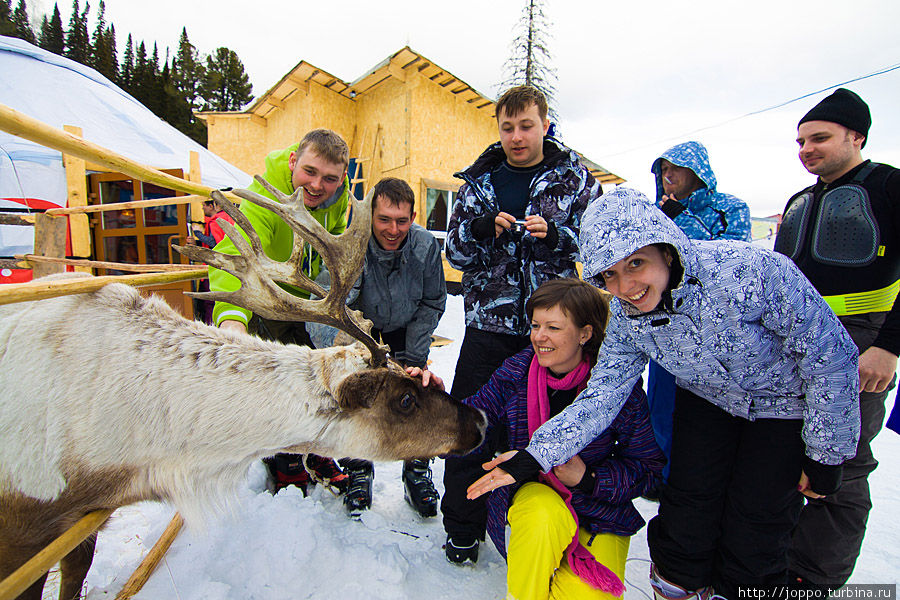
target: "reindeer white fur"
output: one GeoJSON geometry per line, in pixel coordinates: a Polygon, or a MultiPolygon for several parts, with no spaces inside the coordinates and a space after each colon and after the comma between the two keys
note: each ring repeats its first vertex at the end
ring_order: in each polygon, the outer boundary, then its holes
{"type": "MultiPolygon", "coordinates": [[[[18,542],[16,531],[34,510],[57,506],[69,524],[91,509],[119,506],[144,499],[166,499],[174,504],[189,523],[201,521],[204,514],[219,512],[245,477],[250,462],[280,451],[314,452],[329,456],[389,460],[468,451],[481,443],[484,417],[410,378],[395,363],[375,370],[368,367],[369,352],[359,344],[318,350],[264,341],[252,336],[227,332],[182,318],[158,298],[145,299],[129,286],[113,283],[94,293],[0,306],[0,580],[2,576],[4,552],[18,542]],[[88,489],[88,502],[77,499],[88,489]]],[[[43,525],[33,526],[35,538],[43,525]]]]}

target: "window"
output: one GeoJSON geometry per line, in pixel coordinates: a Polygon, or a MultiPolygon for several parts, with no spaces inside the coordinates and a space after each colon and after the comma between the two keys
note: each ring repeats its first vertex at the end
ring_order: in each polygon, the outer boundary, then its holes
{"type": "Polygon", "coordinates": [[[446,232],[449,218],[459,185],[458,184],[442,182],[423,178],[422,183],[424,202],[424,226],[437,237],[442,240],[446,237],[446,232]]]}

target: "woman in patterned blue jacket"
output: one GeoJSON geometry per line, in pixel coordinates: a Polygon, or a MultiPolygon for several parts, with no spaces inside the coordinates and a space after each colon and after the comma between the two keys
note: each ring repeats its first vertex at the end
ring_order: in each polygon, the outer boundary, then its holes
{"type": "Polygon", "coordinates": [[[485,468],[506,462],[470,487],[469,498],[564,462],[610,424],[650,358],[675,376],[680,390],[676,402],[670,477],[660,496],[659,515],[651,521],[647,534],[654,566],[652,582],[658,595],[669,598],[706,595],[711,588],[728,598],[739,598],[738,587],[771,589],[787,583],[787,547],[804,495],[814,498],[836,491],[842,462],[854,455],[859,433],[857,350],[832,311],[789,259],[740,241],[692,241],[640,192],[619,187],[588,207],[583,221],[581,244],[585,278],[615,295],[606,339],[586,390],[568,408],[534,432],[526,452],[503,454],[485,468]]]}
{"type": "MultiPolygon", "coordinates": [[[[508,559],[508,599],[529,600],[556,598],[607,600],[620,595],[630,537],[645,524],[631,500],[657,485],[665,459],[654,438],[645,395],[638,382],[610,426],[569,461],[537,480],[499,489],[488,497],[487,530],[499,552],[508,559]],[[508,520],[510,527],[508,554],[504,531],[508,520]]],[[[576,278],[554,279],[540,286],[525,305],[531,328],[531,346],[506,360],[477,393],[463,401],[486,412],[489,427],[505,429],[511,448],[524,449],[534,429],[570,404],[587,383],[589,372],[601,344],[608,315],[607,303],[598,289],[576,278]]],[[[430,373],[428,378],[440,386],[442,381],[430,373]]]]}

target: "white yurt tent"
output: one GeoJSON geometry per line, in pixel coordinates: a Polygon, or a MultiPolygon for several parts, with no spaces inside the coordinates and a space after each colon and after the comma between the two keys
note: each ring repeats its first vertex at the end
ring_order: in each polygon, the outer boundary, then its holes
{"type": "MultiPolygon", "coordinates": [[[[199,153],[202,183],[212,187],[246,187],[251,180],[250,176],[209,151],[159,118],[132,97],[93,69],[46,51],[19,39],[0,36],[0,103],[57,128],[70,125],[82,128],[84,139],[143,164],[160,169],[181,169],[188,173],[191,150],[199,153]]],[[[66,206],[66,182],[61,153],[0,130],[0,210],[40,210],[66,206]]],[[[33,230],[27,227],[0,225],[0,259],[33,251],[33,230]]],[[[14,270],[4,269],[0,273],[0,283],[21,280],[14,270]]]]}

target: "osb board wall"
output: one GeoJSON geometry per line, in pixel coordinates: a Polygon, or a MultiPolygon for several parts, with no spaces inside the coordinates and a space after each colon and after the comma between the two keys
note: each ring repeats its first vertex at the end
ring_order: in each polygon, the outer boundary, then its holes
{"type": "MultiPolygon", "coordinates": [[[[487,146],[499,139],[496,122],[490,110],[479,110],[429,79],[420,77],[420,84],[412,88],[411,111],[414,116],[410,125],[410,139],[411,143],[410,170],[413,178],[410,182],[414,189],[420,189],[421,178],[451,183],[460,181],[453,178],[453,174],[471,164],[487,146]]],[[[419,214],[424,216],[424,209],[420,206],[419,214]]]]}
{"type": "Polygon", "coordinates": [[[372,153],[377,130],[381,126],[381,141],[375,149],[376,154],[373,163],[364,165],[364,173],[367,189],[384,176],[390,176],[408,179],[409,135],[409,85],[394,78],[389,78],[357,98],[357,135],[366,135],[361,148],[361,158],[368,158],[372,153]]]}
{"type": "Polygon", "coordinates": [[[284,109],[275,109],[268,113],[266,127],[259,124],[257,119],[251,119],[245,114],[221,116],[217,115],[208,117],[208,149],[250,174],[262,174],[265,169],[265,156],[272,151],[282,149],[299,141],[308,130],[323,127],[333,129],[350,143],[355,119],[355,102],[314,83],[310,83],[308,95],[305,90],[296,90],[284,99],[284,109]]]}
{"type": "Polygon", "coordinates": [[[356,107],[353,101],[330,90],[314,82],[310,82],[308,95],[304,89],[297,89],[285,98],[285,108],[273,110],[267,115],[268,125],[266,129],[266,145],[269,150],[281,149],[299,141],[306,132],[318,128],[332,129],[344,138],[349,144],[353,131],[356,107]]]}
{"type": "Polygon", "coordinates": [[[252,121],[247,115],[239,116],[227,116],[211,115],[207,117],[208,141],[208,149],[245,172],[251,175],[264,173],[264,159],[266,151],[264,135],[265,129],[252,121]]]}

